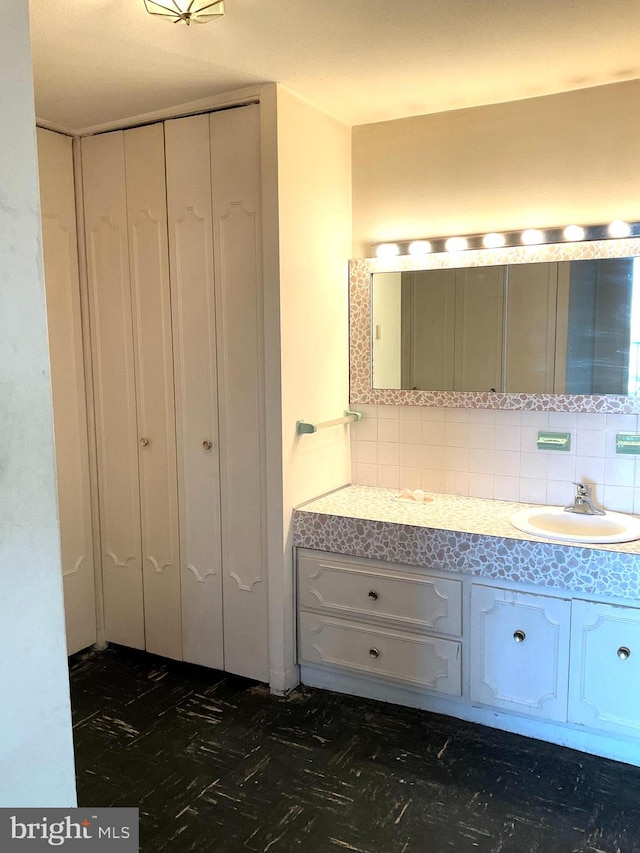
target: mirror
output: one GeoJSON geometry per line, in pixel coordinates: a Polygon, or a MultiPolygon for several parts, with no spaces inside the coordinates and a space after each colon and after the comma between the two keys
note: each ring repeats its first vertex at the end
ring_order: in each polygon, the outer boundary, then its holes
{"type": "Polygon", "coordinates": [[[640,240],[636,238],[494,250],[482,250],[425,256],[359,260],[351,262],[350,305],[351,404],[364,403],[632,413],[640,411],[638,354],[640,349],[640,252],[640,240]]]}
{"type": "Polygon", "coordinates": [[[640,260],[621,258],[382,273],[372,274],[372,388],[435,391],[637,395],[638,371],[640,288],[640,260]]]}

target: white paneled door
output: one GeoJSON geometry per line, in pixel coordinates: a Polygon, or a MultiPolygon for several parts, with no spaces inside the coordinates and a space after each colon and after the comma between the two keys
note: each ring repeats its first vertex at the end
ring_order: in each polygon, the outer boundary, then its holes
{"type": "Polygon", "coordinates": [[[220,493],[215,315],[210,166],[209,116],[202,115],[169,121],[165,125],[169,249],[171,265],[177,448],[181,546],[181,587],[184,660],[220,669],[224,667],[220,510],[220,493]]]}
{"type": "Polygon", "coordinates": [[[218,370],[222,515],[222,537],[225,667],[229,671],[264,681],[269,679],[265,504],[264,341],[263,317],[260,143],[260,113],[257,104],[239,109],[222,111],[210,115],[211,164],[218,370]]]}
{"type": "Polygon", "coordinates": [[[38,128],[38,147],[44,265],[54,419],[57,478],[68,653],[73,653],[96,642],[96,617],[93,546],[89,470],[89,459],[80,290],[79,285],[72,145],[71,138],[38,128]]]}

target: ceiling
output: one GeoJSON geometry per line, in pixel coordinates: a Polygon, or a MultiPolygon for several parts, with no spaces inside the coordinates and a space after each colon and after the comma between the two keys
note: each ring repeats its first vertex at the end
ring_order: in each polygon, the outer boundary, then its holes
{"type": "Polygon", "coordinates": [[[146,14],[142,0],[30,0],[36,107],[38,118],[74,131],[264,82],[279,81],[346,124],[356,125],[408,116],[519,99],[640,78],[640,2],[636,0],[374,0],[226,0],[226,16],[203,25],[170,24],[146,14]]]}

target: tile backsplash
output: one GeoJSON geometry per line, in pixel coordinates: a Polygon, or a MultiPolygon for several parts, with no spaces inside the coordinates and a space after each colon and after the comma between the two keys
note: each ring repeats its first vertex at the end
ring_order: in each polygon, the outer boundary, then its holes
{"type": "Polygon", "coordinates": [[[596,503],[607,509],[640,514],[640,457],[616,454],[616,432],[637,433],[640,416],[517,411],[366,405],[354,407],[364,415],[361,421],[351,426],[352,480],[355,484],[398,488],[423,489],[427,491],[522,502],[558,505],[571,503],[575,493],[574,480],[592,484],[596,503]],[[554,430],[571,433],[571,451],[540,451],[536,445],[539,430],[554,430]]]}

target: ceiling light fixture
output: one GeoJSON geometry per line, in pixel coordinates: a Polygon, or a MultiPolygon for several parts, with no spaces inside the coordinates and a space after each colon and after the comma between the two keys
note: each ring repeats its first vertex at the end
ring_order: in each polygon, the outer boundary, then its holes
{"type": "Polygon", "coordinates": [[[143,0],[147,13],[162,18],[168,22],[175,23],[182,21],[188,25],[195,23],[203,24],[224,15],[224,0],[143,0]]]}

